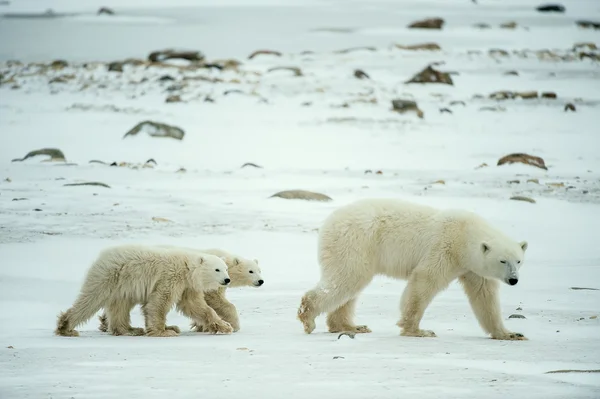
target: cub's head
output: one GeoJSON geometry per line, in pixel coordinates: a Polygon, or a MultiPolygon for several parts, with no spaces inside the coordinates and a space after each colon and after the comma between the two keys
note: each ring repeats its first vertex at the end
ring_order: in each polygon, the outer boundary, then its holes
{"type": "Polygon", "coordinates": [[[259,287],[263,285],[264,281],[261,274],[261,270],[256,259],[252,260],[237,256],[226,257],[226,262],[229,267],[229,272],[231,279],[231,287],[252,286],[259,287]]]}
{"type": "Polygon", "coordinates": [[[528,247],[528,243],[525,241],[518,243],[498,240],[493,242],[482,242],[479,249],[483,258],[482,266],[483,270],[479,274],[484,277],[498,279],[510,285],[516,285],[519,280],[519,269],[523,264],[524,258],[524,254],[528,247]]]}
{"type": "Polygon", "coordinates": [[[196,257],[195,267],[192,272],[194,281],[197,287],[202,290],[210,290],[215,289],[221,286],[226,286],[230,284],[231,280],[228,271],[228,267],[224,259],[215,255],[203,254],[196,257]]]}

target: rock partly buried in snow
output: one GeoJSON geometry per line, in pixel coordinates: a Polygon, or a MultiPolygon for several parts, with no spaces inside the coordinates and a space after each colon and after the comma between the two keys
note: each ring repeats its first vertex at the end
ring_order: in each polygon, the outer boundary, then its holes
{"type": "Polygon", "coordinates": [[[600,29],[600,21],[581,20],[577,20],[579,21],[576,21],[576,25],[582,28],[589,29],[600,29]]]}
{"type": "Polygon", "coordinates": [[[517,27],[517,23],[515,21],[511,21],[509,22],[501,23],[500,28],[505,29],[514,29],[517,27]]]}
{"type": "Polygon", "coordinates": [[[50,68],[59,70],[68,67],[68,62],[64,60],[55,60],[50,64],[50,68]]]}
{"type": "Polygon", "coordinates": [[[399,113],[411,112],[415,112],[419,118],[423,118],[424,114],[419,108],[416,102],[411,100],[398,99],[394,99],[392,102],[392,110],[399,113]]]}
{"type": "Polygon", "coordinates": [[[539,93],[536,91],[512,92],[514,91],[498,91],[490,94],[489,97],[490,99],[501,100],[520,98],[523,99],[534,99],[539,97],[539,93]]]}
{"type": "Polygon", "coordinates": [[[115,15],[115,12],[110,8],[106,7],[102,7],[98,10],[97,15],[115,15]]]}
{"type": "Polygon", "coordinates": [[[423,70],[415,75],[409,80],[404,83],[433,83],[453,85],[453,81],[449,73],[443,72],[436,70],[430,65],[423,70]]]}
{"type": "Polygon", "coordinates": [[[408,28],[433,29],[442,29],[443,26],[445,21],[443,19],[439,18],[429,18],[431,19],[427,19],[414,22],[409,25],[408,28]]]}
{"type": "Polygon", "coordinates": [[[42,161],[45,162],[66,162],[65,156],[62,151],[56,148],[44,148],[37,150],[31,151],[24,156],[26,157],[13,159],[12,162],[20,162],[33,157],[41,155],[46,155],[50,157],[42,161]]]}
{"type": "Polygon", "coordinates": [[[544,4],[537,7],[536,8],[537,11],[542,12],[558,12],[563,13],[567,10],[566,9],[563,5],[559,4],[544,4]]]}
{"type": "Polygon", "coordinates": [[[399,49],[408,50],[420,50],[437,51],[441,50],[441,46],[436,43],[430,42],[426,42],[428,43],[423,43],[411,45],[406,45],[394,44],[395,47],[399,49]]]}
{"type": "Polygon", "coordinates": [[[134,136],[143,131],[149,135],[153,137],[170,137],[178,140],[182,140],[184,136],[184,132],[181,128],[174,126],[158,122],[148,120],[139,123],[125,134],[123,138],[130,136],[134,136]]]}
{"type": "Polygon", "coordinates": [[[303,74],[301,69],[297,67],[285,66],[282,66],[278,67],[273,67],[268,69],[267,72],[273,72],[283,70],[291,71],[294,75],[295,76],[303,76],[303,74]]]}
{"type": "Polygon", "coordinates": [[[101,187],[110,188],[110,186],[104,183],[100,182],[82,182],[78,183],[70,183],[62,185],[64,186],[97,186],[101,187]]]}
{"type": "Polygon", "coordinates": [[[512,314],[507,318],[512,319],[526,319],[526,317],[522,315],[518,314],[512,314]]]}
{"type": "Polygon", "coordinates": [[[165,102],[168,103],[173,103],[182,102],[182,99],[180,95],[170,95],[166,98],[165,102]]]}
{"type": "Polygon", "coordinates": [[[328,196],[324,194],[303,190],[286,190],[273,194],[270,198],[276,197],[286,199],[297,199],[313,201],[330,201],[333,199],[328,196]]]}
{"type": "Polygon", "coordinates": [[[532,203],[536,203],[537,202],[533,199],[529,197],[521,196],[513,196],[509,199],[514,200],[528,202],[532,203]]]}
{"type": "Polygon", "coordinates": [[[271,50],[267,50],[263,49],[261,50],[257,50],[252,53],[248,56],[248,59],[252,59],[259,55],[271,55],[278,56],[278,57],[282,56],[282,53],[277,51],[271,50]]]}
{"type": "Polygon", "coordinates": [[[586,50],[584,49],[591,50],[597,50],[598,48],[596,44],[592,42],[578,42],[573,44],[573,50],[576,51],[581,49],[586,50]]]}
{"type": "Polygon", "coordinates": [[[541,95],[542,98],[552,99],[556,99],[557,98],[557,94],[553,92],[542,92],[541,95]]]}
{"type": "Polygon", "coordinates": [[[193,62],[199,62],[203,61],[205,57],[204,54],[199,51],[181,51],[170,49],[166,49],[164,50],[156,51],[149,54],[148,59],[152,62],[162,62],[171,59],[182,59],[187,60],[193,62]]]}
{"type": "Polygon", "coordinates": [[[539,97],[537,96],[539,96],[537,91],[528,91],[524,92],[517,92],[515,93],[515,97],[525,99],[534,99],[539,97]]]}
{"type": "Polygon", "coordinates": [[[117,62],[113,62],[109,63],[107,67],[108,71],[113,72],[123,72],[124,62],[116,61],[117,62]]]}
{"type": "Polygon", "coordinates": [[[369,75],[367,73],[360,69],[356,69],[355,71],[354,69],[354,76],[359,79],[370,79],[369,75]]]}
{"type": "Polygon", "coordinates": [[[574,104],[571,103],[567,103],[564,108],[564,111],[567,112],[569,111],[576,112],[576,108],[574,104]]]}
{"type": "Polygon", "coordinates": [[[542,169],[547,170],[544,160],[540,157],[534,156],[528,154],[522,153],[513,153],[503,157],[498,160],[497,166],[500,166],[506,164],[520,163],[537,167],[542,169]]]}

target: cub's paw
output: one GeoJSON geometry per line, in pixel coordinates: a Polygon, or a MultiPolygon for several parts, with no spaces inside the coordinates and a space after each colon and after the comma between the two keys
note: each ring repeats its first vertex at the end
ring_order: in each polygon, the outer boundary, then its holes
{"type": "Polygon", "coordinates": [[[437,337],[437,336],[433,331],[429,330],[422,330],[418,329],[420,330],[402,330],[401,335],[400,333],[401,336],[418,337],[437,337]]]}
{"type": "Polygon", "coordinates": [[[496,334],[492,334],[492,339],[501,340],[519,340],[521,341],[528,340],[523,334],[514,332],[507,331],[502,333],[496,334]]]}
{"type": "Polygon", "coordinates": [[[173,337],[178,336],[178,333],[172,330],[148,330],[146,334],[146,336],[155,337],[173,337]]]}
{"type": "Polygon", "coordinates": [[[169,327],[168,325],[164,327],[166,328],[164,329],[174,331],[178,334],[181,332],[178,326],[174,325],[170,325],[169,327]]]}
{"type": "Polygon", "coordinates": [[[143,328],[139,328],[131,327],[129,330],[129,335],[134,336],[140,336],[145,335],[145,331],[143,328]]]}
{"type": "Polygon", "coordinates": [[[226,334],[230,334],[234,331],[233,330],[232,326],[227,322],[220,320],[219,321],[209,324],[207,327],[208,332],[212,334],[218,334],[216,333],[226,334]]]}

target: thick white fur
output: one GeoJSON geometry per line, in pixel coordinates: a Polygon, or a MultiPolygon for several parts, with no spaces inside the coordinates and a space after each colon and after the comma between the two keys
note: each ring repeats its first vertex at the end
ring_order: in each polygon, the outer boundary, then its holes
{"type": "Polygon", "coordinates": [[[321,281],[303,296],[297,317],[303,323],[306,334],[314,330],[316,316],[328,312],[327,323],[330,332],[350,331],[360,333],[371,332],[366,326],[355,325],[353,318],[357,297],[376,275],[384,275],[392,278],[408,280],[400,302],[401,318],[397,325],[402,328],[401,335],[407,336],[430,337],[435,336],[434,332],[420,329],[420,322],[426,309],[436,294],[445,289],[457,277],[464,289],[480,325],[493,339],[514,340],[526,339],[523,335],[509,331],[503,326],[499,300],[499,281],[516,283],[527,245],[525,241],[518,243],[490,225],[475,213],[459,210],[439,210],[431,207],[394,199],[368,199],[357,201],[334,211],[324,222],[319,232],[318,255],[321,271],[321,281]]]}
{"type": "Polygon", "coordinates": [[[145,320],[146,334],[150,336],[171,336],[178,335],[176,331],[165,329],[167,313],[175,303],[179,311],[194,320],[207,324],[213,332],[231,333],[233,328],[227,323],[222,321],[214,311],[204,301],[202,293],[228,283],[229,277],[226,264],[223,259],[213,255],[179,249],[160,248],[138,245],[120,245],[103,250],[89,269],[78,297],[72,307],[59,315],[55,334],[66,336],[77,336],[76,327],[86,322],[101,308],[106,309],[108,314],[108,328],[114,335],[140,335],[144,333],[143,329],[130,327],[130,312],[136,304],[141,304],[145,320]]]}
{"type": "MultiPolygon", "coordinates": [[[[204,291],[204,299],[209,306],[214,310],[221,319],[229,323],[232,327],[234,332],[239,331],[240,327],[239,315],[235,306],[226,299],[226,288],[248,286],[259,287],[264,283],[261,270],[256,259],[252,260],[226,251],[221,249],[206,249],[202,250],[191,248],[181,248],[183,249],[201,254],[203,253],[217,256],[224,260],[228,267],[228,271],[231,281],[228,286],[204,291]]],[[[204,332],[210,332],[208,325],[197,321],[193,321],[191,326],[193,331],[204,332]]],[[[103,315],[99,316],[101,331],[108,331],[107,315],[106,310],[103,315]]],[[[166,329],[172,329],[179,332],[179,329],[175,326],[167,326],[166,329]]],[[[171,246],[165,245],[161,245],[160,248],[178,248],[171,246]]]]}

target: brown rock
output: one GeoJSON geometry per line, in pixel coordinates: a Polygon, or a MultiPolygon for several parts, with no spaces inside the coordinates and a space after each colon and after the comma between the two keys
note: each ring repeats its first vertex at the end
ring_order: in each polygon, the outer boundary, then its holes
{"type": "Polygon", "coordinates": [[[102,7],[98,10],[97,15],[115,15],[115,12],[111,9],[107,7],[102,7]]]}
{"type": "Polygon", "coordinates": [[[179,51],[171,49],[166,49],[164,50],[156,51],[149,54],[148,58],[150,62],[162,62],[171,59],[182,59],[187,60],[193,62],[200,62],[204,60],[205,56],[201,52],[197,51],[179,51]]]}
{"type": "Polygon", "coordinates": [[[75,79],[75,75],[71,74],[66,74],[68,75],[61,75],[53,78],[48,82],[51,83],[66,83],[71,80],[75,79]]]}
{"type": "Polygon", "coordinates": [[[557,94],[553,92],[542,92],[541,96],[542,98],[555,99],[557,98],[557,94]]]}
{"type": "Polygon", "coordinates": [[[182,102],[181,96],[179,95],[171,95],[167,97],[165,101],[167,103],[173,103],[182,102]]]}
{"type": "Polygon", "coordinates": [[[528,91],[524,92],[519,92],[515,93],[515,97],[521,98],[524,99],[534,99],[538,98],[538,92],[536,91],[528,91]]]}
{"type": "Polygon", "coordinates": [[[152,220],[156,222],[161,222],[172,223],[172,220],[166,218],[158,217],[152,217],[152,220]]]}
{"type": "Polygon", "coordinates": [[[517,27],[517,23],[513,21],[509,21],[511,22],[506,22],[500,25],[501,28],[506,29],[514,29],[517,27]]]}
{"type": "Polygon", "coordinates": [[[576,51],[580,49],[595,50],[599,49],[598,48],[596,44],[592,42],[578,42],[573,45],[573,50],[576,51]]]}
{"type": "Polygon", "coordinates": [[[587,29],[600,29],[600,22],[596,21],[584,20],[579,20],[575,22],[577,26],[587,29]]]}
{"type": "Polygon", "coordinates": [[[31,151],[24,156],[26,157],[13,159],[12,162],[20,162],[33,157],[41,155],[46,155],[50,157],[43,162],[66,162],[65,156],[62,151],[56,148],[43,148],[43,149],[31,151]]]}
{"type": "Polygon", "coordinates": [[[301,69],[297,67],[292,67],[282,66],[280,67],[274,67],[267,70],[267,72],[272,72],[282,70],[288,70],[292,72],[293,72],[294,76],[303,76],[302,70],[301,69]]]}
{"type": "Polygon", "coordinates": [[[511,91],[496,91],[498,92],[494,92],[489,95],[489,98],[497,100],[502,100],[511,99],[515,98],[515,93],[511,91]]]}
{"type": "Polygon", "coordinates": [[[508,51],[501,49],[490,49],[488,53],[491,56],[496,56],[509,57],[510,55],[508,51]]]}
{"type": "Polygon", "coordinates": [[[392,102],[392,111],[400,113],[411,112],[415,112],[419,118],[423,118],[424,114],[418,107],[417,103],[415,101],[409,100],[397,99],[393,99],[392,102]]]}
{"type": "Polygon", "coordinates": [[[436,43],[430,42],[426,42],[428,43],[423,43],[411,45],[405,45],[395,44],[395,47],[399,49],[408,50],[420,50],[437,51],[441,50],[441,47],[436,43]]]}
{"type": "Polygon", "coordinates": [[[122,62],[118,62],[118,61],[116,62],[112,62],[108,64],[108,71],[117,72],[123,72],[124,63],[122,62]]]}
{"type": "Polygon", "coordinates": [[[565,112],[570,111],[576,112],[576,108],[574,104],[570,103],[567,103],[564,108],[564,110],[565,112]]]}
{"type": "Polygon", "coordinates": [[[70,183],[62,185],[64,186],[96,186],[108,188],[112,188],[110,186],[104,183],[100,182],[82,182],[78,183],[70,183]]]}
{"type": "Polygon", "coordinates": [[[537,202],[533,199],[529,197],[521,196],[514,196],[509,199],[513,200],[522,201],[526,202],[535,203],[537,202]]]}
{"type": "Polygon", "coordinates": [[[547,170],[544,160],[540,157],[534,156],[528,154],[522,153],[514,153],[505,156],[499,159],[497,166],[500,166],[505,164],[522,163],[528,165],[534,166],[542,169],[547,170]]]}
{"type": "Polygon", "coordinates": [[[54,69],[59,70],[68,67],[68,62],[64,60],[54,60],[50,65],[51,68],[54,69]]]}
{"type": "Polygon", "coordinates": [[[354,76],[359,79],[370,79],[369,75],[368,75],[363,71],[359,69],[355,69],[357,70],[354,70],[354,76]]]}
{"type": "Polygon", "coordinates": [[[278,52],[279,51],[267,50],[257,50],[248,56],[248,59],[252,59],[259,55],[267,55],[282,56],[282,53],[278,52]]]}
{"type": "Polygon", "coordinates": [[[519,76],[519,73],[517,71],[511,70],[513,71],[508,71],[504,73],[504,75],[519,76]]]}
{"type": "Polygon", "coordinates": [[[404,83],[432,83],[453,85],[452,79],[449,73],[447,73],[436,70],[430,65],[420,72],[415,75],[409,80],[404,83]]]}
{"type": "Polygon", "coordinates": [[[432,19],[427,19],[414,22],[409,25],[408,28],[433,29],[442,29],[443,26],[445,22],[443,19],[439,18],[430,18],[432,19]]]}
{"type": "Polygon", "coordinates": [[[345,54],[356,51],[361,51],[363,50],[370,51],[372,52],[377,50],[376,47],[368,46],[362,46],[360,47],[355,47],[338,50],[334,51],[334,53],[341,54],[345,54]]]}
{"type": "Polygon", "coordinates": [[[170,137],[178,140],[182,140],[184,136],[184,132],[181,128],[163,123],[147,120],[139,123],[131,129],[125,134],[123,138],[130,136],[135,136],[141,131],[145,131],[152,137],[170,137]]]}
{"type": "Polygon", "coordinates": [[[277,197],[285,199],[297,199],[313,201],[323,201],[325,202],[333,200],[329,196],[319,193],[309,191],[301,190],[288,190],[286,191],[282,191],[274,194],[269,198],[277,197]]]}

